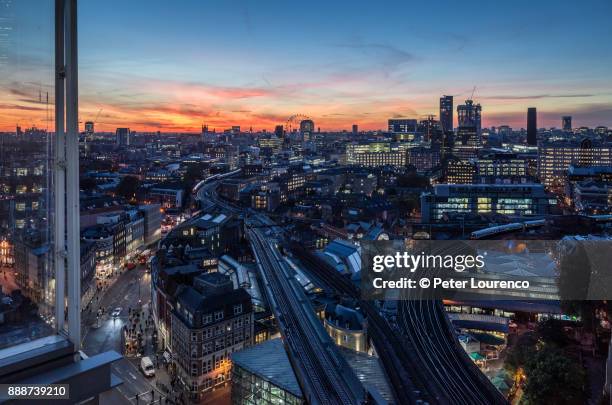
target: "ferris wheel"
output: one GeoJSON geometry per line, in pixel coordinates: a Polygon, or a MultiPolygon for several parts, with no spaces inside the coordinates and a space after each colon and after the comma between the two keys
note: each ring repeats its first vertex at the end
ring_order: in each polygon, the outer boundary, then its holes
{"type": "Polygon", "coordinates": [[[308,116],[303,114],[295,114],[290,116],[287,120],[285,124],[285,129],[286,133],[290,133],[294,131],[295,130],[299,130],[301,121],[305,120],[309,120],[312,119],[308,116]]]}

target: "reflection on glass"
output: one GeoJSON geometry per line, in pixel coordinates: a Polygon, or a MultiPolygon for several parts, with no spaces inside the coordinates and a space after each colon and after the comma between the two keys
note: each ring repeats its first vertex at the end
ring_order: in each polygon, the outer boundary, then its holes
{"type": "Polygon", "coordinates": [[[0,0],[0,288],[0,349],[48,335],[53,332],[55,293],[54,270],[52,252],[53,234],[51,220],[53,207],[52,182],[54,123],[53,97],[54,93],[54,4],[52,0],[0,0]]]}

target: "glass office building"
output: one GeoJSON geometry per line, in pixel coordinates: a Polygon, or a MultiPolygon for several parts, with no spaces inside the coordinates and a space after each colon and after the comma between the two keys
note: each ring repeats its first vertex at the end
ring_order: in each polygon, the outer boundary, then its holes
{"type": "Polygon", "coordinates": [[[549,214],[551,206],[557,205],[557,199],[545,192],[544,186],[539,184],[440,184],[434,186],[433,192],[425,192],[421,196],[422,222],[427,223],[441,220],[445,214],[451,213],[480,214],[500,214],[510,216],[536,216],[549,214]]]}

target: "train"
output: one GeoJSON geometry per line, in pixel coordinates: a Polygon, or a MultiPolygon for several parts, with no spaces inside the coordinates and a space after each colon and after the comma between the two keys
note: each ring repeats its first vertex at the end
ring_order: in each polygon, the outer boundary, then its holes
{"type": "Polygon", "coordinates": [[[216,174],[208,177],[206,179],[202,180],[195,185],[192,191],[193,194],[197,194],[198,190],[205,184],[215,180],[219,180],[239,173],[242,169],[238,169],[225,173],[216,174]]]}
{"type": "Polygon", "coordinates": [[[526,231],[532,229],[541,227],[545,225],[546,221],[545,219],[539,219],[537,220],[533,220],[522,222],[518,222],[490,227],[475,231],[470,234],[470,239],[475,240],[481,239],[492,236],[512,232],[522,231],[526,231]]]}

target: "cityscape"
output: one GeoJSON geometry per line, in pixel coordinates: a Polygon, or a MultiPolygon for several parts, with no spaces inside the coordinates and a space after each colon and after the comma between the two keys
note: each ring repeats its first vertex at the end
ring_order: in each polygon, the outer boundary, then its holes
{"type": "MultiPolygon", "coordinates": [[[[609,254],[612,237],[612,105],[609,67],[598,66],[584,82],[575,74],[563,85],[562,74],[580,68],[576,61],[551,61],[550,81],[530,92],[529,79],[514,88],[504,66],[496,77],[487,67],[474,75],[464,75],[463,48],[474,44],[460,27],[448,46],[458,47],[457,86],[446,77],[437,82],[421,64],[430,63],[434,75],[440,72],[436,60],[384,42],[369,30],[323,51],[311,65],[290,49],[284,61],[262,75],[267,43],[283,46],[294,37],[274,38],[258,22],[272,5],[239,5],[235,24],[247,26],[222,34],[214,21],[201,37],[177,23],[205,11],[219,17],[234,10],[188,2],[177,12],[155,3],[148,12],[153,22],[165,19],[156,51],[172,56],[174,35],[193,35],[176,45],[183,52],[195,41],[220,41],[209,47],[252,47],[253,64],[244,63],[244,55],[219,52],[199,73],[185,60],[169,79],[167,62],[140,60],[153,50],[141,47],[145,33],[135,34],[132,50],[112,31],[103,39],[95,28],[112,10],[78,1],[79,79],[76,85],[76,0],[38,0],[41,16],[26,16],[18,0],[0,0],[0,129],[0,385],[69,384],[70,397],[56,403],[107,404],[612,404],[611,297],[575,299],[584,286],[581,278],[611,276],[609,262],[597,265],[594,256],[572,256],[583,243],[609,254]],[[372,270],[367,252],[374,246],[446,246],[450,243],[467,243],[488,259],[482,270],[467,274],[492,280],[521,277],[533,283],[526,291],[490,289],[485,296],[429,298],[407,291],[370,297],[364,287],[372,270]],[[354,69],[332,65],[347,52],[355,52],[354,69]],[[414,68],[413,94],[403,88],[414,68]],[[26,52],[32,44],[44,57],[26,52]]],[[[315,28],[304,28],[304,52],[312,52],[323,35],[315,28]]],[[[600,24],[583,36],[610,33],[603,19],[600,24]]],[[[121,22],[109,23],[109,30],[140,30],[121,22]]],[[[595,11],[612,11],[609,4],[587,0],[595,11]]],[[[6,395],[1,388],[0,403],[29,403],[6,395]]],[[[484,47],[505,39],[502,28],[494,39],[482,39],[484,47]]],[[[351,10],[342,25],[363,19],[351,10]]],[[[141,5],[125,5],[126,18],[133,15],[141,5]]],[[[343,12],[334,5],[327,12],[337,18],[343,12]]],[[[580,54],[573,42],[568,44],[568,55],[580,54]]],[[[416,41],[433,41],[425,29],[416,41]]],[[[504,6],[513,16],[518,6],[504,6]]],[[[533,72],[517,68],[527,79],[533,72]]],[[[335,41],[340,29],[327,34],[335,41]]],[[[481,18],[496,15],[480,10],[481,18]]]]}

